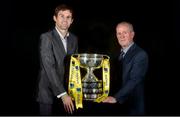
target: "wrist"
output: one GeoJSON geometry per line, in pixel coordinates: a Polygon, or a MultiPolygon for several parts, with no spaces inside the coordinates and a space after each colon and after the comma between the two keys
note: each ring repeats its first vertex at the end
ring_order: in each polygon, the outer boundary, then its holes
{"type": "Polygon", "coordinates": [[[69,95],[65,94],[62,96],[61,97],[62,101],[66,99],[65,98],[69,95]]]}

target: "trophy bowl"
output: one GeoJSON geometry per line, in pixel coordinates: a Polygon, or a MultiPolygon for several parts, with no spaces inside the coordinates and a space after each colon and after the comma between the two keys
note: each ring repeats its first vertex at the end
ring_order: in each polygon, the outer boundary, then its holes
{"type": "Polygon", "coordinates": [[[103,55],[97,54],[80,54],[79,58],[81,65],[81,67],[88,68],[88,67],[91,68],[95,68],[101,65],[103,57],[103,55]]]}

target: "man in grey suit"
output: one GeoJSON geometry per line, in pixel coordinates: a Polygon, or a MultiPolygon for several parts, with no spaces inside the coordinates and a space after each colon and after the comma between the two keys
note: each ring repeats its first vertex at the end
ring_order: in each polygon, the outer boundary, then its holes
{"type": "Polygon", "coordinates": [[[55,22],[55,28],[52,30],[48,32],[41,34],[40,39],[40,68],[38,84],[37,96],[37,100],[39,103],[40,115],[52,115],[53,113],[53,107],[54,99],[62,100],[63,104],[64,105],[62,105],[67,113],[73,113],[74,109],[74,105],[72,99],[67,93],[64,83],[65,68],[65,64],[64,62],[67,55],[70,55],[74,53],[77,53],[78,46],[77,37],[68,31],[69,28],[73,21],[73,12],[72,8],[68,6],[63,4],[56,7],[55,10],[54,14],[53,19],[55,22]]]}
{"type": "Polygon", "coordinates": [[[132,24],[128,22],[122,22],[117,25],[116,30],[116,34],[118,41],[118,42],[122,48],[120,51],[121,51],[121,53],[118,58],[118,63],[122,62],[122,72],[119,70],[117,74],[120,73],[121,77],[117,77],[120,78],[122,77],[122,87],[118,90],[114,96],[110,96],[106,98],[103,102],[106,103],[114,103],[118,102],[119,103],[127,106],[127,111],[126,115],[143,115],[145,114],[144,107],[144,80],[148,67],[148,56],[146,52],[136,44],[135,44],[133,40],[134,38],[135,32],[134,32],[132,24]]]}

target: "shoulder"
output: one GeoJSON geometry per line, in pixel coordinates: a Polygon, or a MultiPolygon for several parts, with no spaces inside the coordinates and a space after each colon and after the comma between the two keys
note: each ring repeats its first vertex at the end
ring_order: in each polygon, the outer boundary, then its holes
{"type": "Polygon", "coordinates": [[[53,37],[53,31],[51,30],[52,31],[45,32],[40,35],[40,41],[44,40],[45,42],[45,40],[48,41],[52,41],[53,37]]]}
{"type": "Polygon", "coordinates": [[[40,38],[48,38],[52,37],[52,31],[47,31],[49,32],[45,32],[40,35],[40,38]]]}
{"type": "Polygon", "coordinates": [[[77,41],[77,36],[74,34],[70,32],[69,34],[69,38],[73,40],[77,41]]]}
{"type": "Polygon", "coordinates": [[[40,35],[40,40],[39,40],[42,45],[46,45],[51,43],[53,38],[53,36],[52,31],[47,31],[49,32],[45,32],[40,35]]]}
{"type": "Polygon", "coordinates": [[[135,54],[135,58],[142,59],[148,59],[148,55],[146,51],[142,48],[137,45],[136,44],[135,50],[136,50],[135,54]]]}

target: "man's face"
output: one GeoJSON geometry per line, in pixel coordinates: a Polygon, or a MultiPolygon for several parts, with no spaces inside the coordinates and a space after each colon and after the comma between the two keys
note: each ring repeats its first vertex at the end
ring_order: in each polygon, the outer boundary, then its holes
{"type": "Polygon", "coordinates": [[[116,34],[118,41],[122,48],[123,47],[124,48],[129,46],[133,41],[134,34],[134,30],[133,32],[127,24],[119,24],[116,28],[116,34]]]}
{"type": "Polygon", "coordinates": [[[60,28],[62,30],[68,30],[68,29],[72,23],[73,21],[72,17],[72,13],[68,10],[63,10],[65,11],[60,10],[62,11],[58,11],[60,12],[57,14],[58,15],[53,17],[55,22],[56,22],[56,27],[57,25],[59,29],[60,28]]]}

